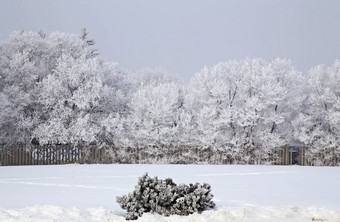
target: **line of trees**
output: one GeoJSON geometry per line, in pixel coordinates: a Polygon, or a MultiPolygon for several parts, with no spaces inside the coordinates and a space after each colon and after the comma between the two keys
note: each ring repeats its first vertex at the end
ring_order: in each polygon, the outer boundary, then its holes
{"type": "MultiPolygon", "coordinates": [[[[43,145],[68,144],[85,147],[95,143],[98,147],[113,147],[124,156],[133,150],[141,149],[153,156],[168,154],[167,159],[174,155],[185,151],[189,159],[194,155],[201,156],[198,161],[215,156],[222,163],[270,164],[276,162],[278,148],[285,145],[300,143],[310,147],[308,157],[315,165],[335,165],[340,159],[340,61],[336,61],[331,67],[320,65],[305,73],[298,72],[289,60],[279,59],[268,61],[257,58],[247,58],[243,60],[222,62],[210,68],[205,67],[192,78],[189,84],[183,84],[160,70],[146,70],[131,74],[123,73],[116,63],[102,61],[93,47],[94,41],[89,39],[85,31],[80,35],[68,34],[56,32],[47,37],[42,32],[13,32],[6,41],[0,42],[0,147],[10,147],[16,145],[43,145]],[[201,154],[209,154],[208,158],[201,154]]],[[[175,159],[182,158],[185,163],[186,155],[179,155],[175,159]]]]}

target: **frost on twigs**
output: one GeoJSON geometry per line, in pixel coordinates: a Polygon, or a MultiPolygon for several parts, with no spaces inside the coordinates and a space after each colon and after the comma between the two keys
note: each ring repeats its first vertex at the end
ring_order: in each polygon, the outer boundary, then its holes
{"type": "Polygon", "coordinates": [[[205,183],[202,185],[198,183],[186,185],[187,184],[181,184],[177,186],[170,178],[163,180],[156,178],[158,177],[150,178],[147,173],[139,178],[138,184],[133,192],[117,198],[117,202],[123,209],[127,210],[126,219],[129,220],[136,220],[145,212],[157,213],[161,215],[168,216],[175,214],[180,215],[188,215],[197,212],[201,212],[208,208],[214,208],[215,204],[212,200],[213,196],[211,193],[211,189],[210,185],[205,183]]]}

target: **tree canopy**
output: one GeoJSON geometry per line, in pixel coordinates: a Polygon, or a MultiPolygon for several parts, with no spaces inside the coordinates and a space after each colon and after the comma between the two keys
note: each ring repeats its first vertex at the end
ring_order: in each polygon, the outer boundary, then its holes
{"type": "Polygon", "coordinates": [[[208,149],[218,152],[222,151],[223,157],[232,163],[243,163],[254,164],[263,162],[270,163],[275,160],[277,148],[297,141],[311,147],[311,158],[315,158],[322,165],[340,158],[340,99],[340,61],[336,61],[331,67],[321,65],[313,68],[307,73],[302,73],[296,70],[289,60],[281,59],[269,61],[259,58],[247,58],[243,60],[221,62],[209,68],[205,67],[192,78],[189,84],[183,84],[163,71],[146,69],[137,73],[129,74],[123,72],[116,63],[102,61],[93,47],[94,41],[89,39],[85,31],[80,35],[69,34],[56,32],[47,37],[40,32],[13,32],[6,41],[0,43],[0,145],[4,146],[40,144],[41,145],[68,144],[85,146],[91,144],[114,146],[118,149],[148,147],[159,153],[167,149],[180,149],[184,147],[191,147],[200,150],[208,149]]]}

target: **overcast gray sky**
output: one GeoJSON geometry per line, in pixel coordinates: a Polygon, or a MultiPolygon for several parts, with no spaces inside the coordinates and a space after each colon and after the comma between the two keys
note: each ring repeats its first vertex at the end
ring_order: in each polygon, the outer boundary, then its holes
{"type": "Polygon", "coordinates": [[[261,57],[270,61],[278,57],[290,59],[299,70],[304,71],[315,65],[323,63],[328,65],[333,63],[335,59],[340,58],[340,0],[334,0],[229,0],[99,0],[0,0],[0,40],[5,40],[12,31],[19,30],[42,31],[48,34],[54,31],[73,33],[80,33],[83,26],[87,29],[90,37],[95,40],[102,58],[108,61],[117,61],[122,67],[133,71],[144,68],[161,67],[176,75],[189,79],[198,71],[206,65],[210,66],[222,61],[234,59],[242,59],[246,57],[261,57]]]}

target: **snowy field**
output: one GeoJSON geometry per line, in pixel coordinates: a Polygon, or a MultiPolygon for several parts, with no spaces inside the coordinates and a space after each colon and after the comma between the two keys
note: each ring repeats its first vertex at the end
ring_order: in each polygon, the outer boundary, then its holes
{"type": "Polygon", "coordinates": [[[138,221],[272,221],[340,221],[340,168],[319,167],[283,166],[223,166],[201,165],[61,165],[57,166],[32,166],[0,167],[0,222],[23,222],[27,221],[38,222],[89,222],[96,221],[104,222],[125,221],[124,212],[115,201],[116,196],[120,196],[133,190],[139,176],[146,172],[151,176],[157,176],[162,179],[169,177],[173,178],[175,183],[183,183],[206,182],[211,184],[214,200],[217,205],[216,209],[185,217],[176,216],[164,217],[157,215],[145,214],[138,221]]]}

